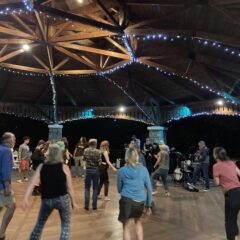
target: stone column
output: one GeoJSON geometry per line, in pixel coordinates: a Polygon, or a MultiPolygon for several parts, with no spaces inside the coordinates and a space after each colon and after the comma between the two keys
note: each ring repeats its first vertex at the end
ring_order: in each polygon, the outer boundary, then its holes
{"type": "Polygon", "coordinates": [[[63,126],[58,124],[51,124],[53,125],[48,125],[49,131],[49,140],[53,142],[54,143],[55,143],[60,140],[61,140],[62,136],[62,132],[63,126]]]}
{"type": "Polygon", "coordinates": [[[166,127],[158,126],[151,126],[147,128],[149,132],[149,138],[151,143],[159,143],[157,144],[163,143],[167,144],[167,140],[166,133],[167,129],[166,127]]]}

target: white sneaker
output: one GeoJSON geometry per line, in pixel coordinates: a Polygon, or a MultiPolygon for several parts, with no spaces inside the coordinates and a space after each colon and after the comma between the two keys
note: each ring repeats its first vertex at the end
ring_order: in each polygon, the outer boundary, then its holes
{"type": "Polygon", "coordinates": [[[17,182],[19,183],[23,183],[21,179],[18,179],[17,182]]]}
{"type": "Polygon", "coordinates": [[[153,190],[152,195],[156,195],[158,192],[159,191],[154,191],[153,190]]]}
{"type": "Polygon", "coordinates": [[[110,201],[111,199],[109,197],[105,197],[105,201],[110,201]]]}
{"type": "Polygon", "coordinates": [[[28,180],[28,178],[24,178],[24,181],[27,182],[28,180]]]}

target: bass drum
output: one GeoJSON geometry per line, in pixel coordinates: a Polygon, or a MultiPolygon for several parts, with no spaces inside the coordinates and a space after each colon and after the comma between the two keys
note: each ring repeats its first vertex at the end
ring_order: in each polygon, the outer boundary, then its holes
{"type": "Polygon", "coordinates": [[[173,177],[174,175],[174,180],[178,182],[180,182],[183,178],[183,174],[181,170],[181,168],[177,168],[174,170],[173,177]]]}

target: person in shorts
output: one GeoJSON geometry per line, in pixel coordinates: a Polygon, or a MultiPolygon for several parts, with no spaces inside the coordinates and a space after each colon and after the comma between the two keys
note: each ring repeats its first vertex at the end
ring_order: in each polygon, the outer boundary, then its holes
{"type": "Polygon", "coordinates": [[[151,215],[152,199],[152,191],[150,179],[149,174],[147,168],[143,166],[139,162],[139,156],[138,152],[135,147],[130,146],[126,151],[125,158],[126,166],[121,168],[118,173],[117,178],[117,187],[118,191],[121,195],[121,198],[119,202],[119,207],[120,211],[119,214],[118,219],[123,225],[123,240],[131,240],[130,227],[131,219],[133,219],[135,224],[136,234],[137,240],[143,240],[143,228],[140,219],[145,207],[146,211],[146,215],[151,215]],[[144,190],[146,187],[147,193],[147,197],[146,199],[144,190]]]}
{"type": "Polygon", "coordinates": [[[11,149],[12,148],[14,147],[16,139],[15,140],[15,135],[9,132],[5,132],[7,133],[4,133],[1,139],[0,150],[0,212],[4,207],[6,208],[6,212],[4,213],[1,225],[0,232],[0,240],[3,240],[7,238],[5,238],[5,234],[7,227],[11,220],[13,216],[16,206],[11,185],[11,176],[13,164],[13,157],[11,149]]]}
{"type": "Polygon", "coordinates": [[[19,170],[19,177],[18,182],[21,183],[23,182],[21,181],[26,181],[28,180],[27,175],[29,169],[30,163],[31,154],[29,148],[30,138],[26,136],[26,137],[23,138],[23,143],[20,145],[19,150],[19,159],[20,163],[19,170]]]}

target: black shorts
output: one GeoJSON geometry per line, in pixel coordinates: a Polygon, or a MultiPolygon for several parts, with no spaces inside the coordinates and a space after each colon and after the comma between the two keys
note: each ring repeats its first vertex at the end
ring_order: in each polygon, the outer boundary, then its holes
{"type": "Polygon", "coordinates": [[[120,200],[119,201],[119,208],[120,212],[119,213],[118,220],[123,223],[125,223],[128,219],[133,218],[140,218],[142,215],[144,208],[144,202],[137,202],[129,198],[125,197],[122,196],[120,200]]]}

